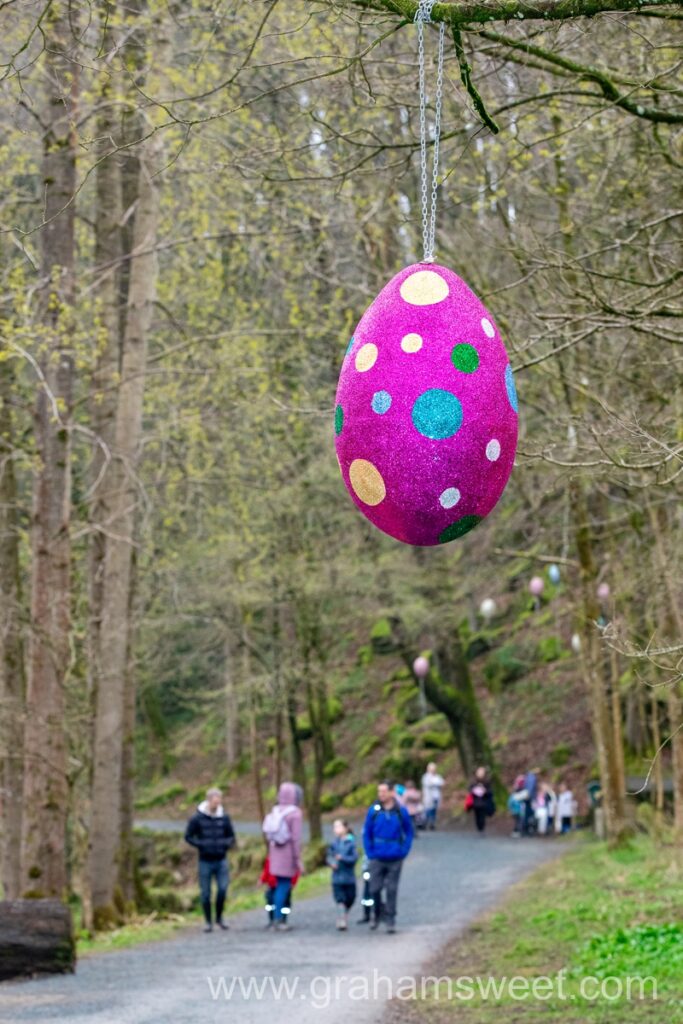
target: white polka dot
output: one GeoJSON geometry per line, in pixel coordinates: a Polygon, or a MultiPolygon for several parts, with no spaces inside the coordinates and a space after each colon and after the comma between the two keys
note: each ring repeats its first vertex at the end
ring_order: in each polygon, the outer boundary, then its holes
{"type": "Polygon", "coordinates": [[[499,458],[501,451],[500,442],[496,439],[491,439],[486,446],[486,456],[489,461],[495,462],[499,458]]]}
{"type": "Polygon", "coordinates": [[[401,345],[402,350],[407,353],[416,353],[423,347],[423,339],[419,334],[413,333],[409,333],[402,338],[401,345]]]}
{"type": "Polygon", "coordinates": [[[491,321],[487,318],[482,318],[481,323],[482,328],[487,337],[492,338],[495,336],[495,329],[491,321]]]}
{"type": "Polygon", "coordinates": [[[408,303],[419,306],[430,305],[443,301],[449,295],[449,287],[444,278],[434,271],[430,270],[421,270],[412,274],[403,281],[400,287],[401,297],[408,303]]]}
{"type": "Polygon", "coordinates": [[[459,502],[461,495],[458,489],[454,487],[451,487],[444,490],[440,496],[439,501],[442,507],[446,509],[452,508],[459,502]]]}

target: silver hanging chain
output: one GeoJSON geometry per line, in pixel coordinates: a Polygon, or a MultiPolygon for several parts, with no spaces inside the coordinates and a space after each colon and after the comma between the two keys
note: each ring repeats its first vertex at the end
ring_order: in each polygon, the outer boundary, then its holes
{"type": "Polygon", "coordinates": [[[442,99],[445,25],[441,22],[439,29],[433,153],[431,185],[431,195],[429,195],[428,176],[426,105],[424,31],[425,23],[431,23],[431,12],[436,0],[419,0],[415,18],[418,36],[419,100],[420,129],[421,177],[421,192],[424,263],[434,263],[439,153],[442,99]]]}

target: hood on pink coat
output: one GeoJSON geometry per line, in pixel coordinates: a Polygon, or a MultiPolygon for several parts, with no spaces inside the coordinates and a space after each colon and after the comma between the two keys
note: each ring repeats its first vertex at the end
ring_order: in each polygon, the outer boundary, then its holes
{"type": "Polygon", "coordinates": [[[280,786],[278,793],[278,805],[292,805],[299,806],[301,802],[301,788],[296,784],[292,782],[283,782],[280,786]]]}

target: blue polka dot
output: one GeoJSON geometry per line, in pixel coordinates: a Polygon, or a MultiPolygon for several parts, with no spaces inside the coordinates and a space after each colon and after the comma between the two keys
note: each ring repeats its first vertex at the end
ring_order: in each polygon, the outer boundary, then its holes
{"type": "Polygon", "coordinates": [[[417,430],[424,436],[431,439],[443,439],[451,437],[458,431],[462,424],[463,417],[461,404],[457,397],[450,392],[440,389],[429,389],[419,396],[414,404],[412,412],[412,420],[417,430]]]}
{"type": "Polygon", "coordinates": [[[355,341],[355,337],[352,336],[350,340],[346,350],[345,357],[349,355],[353,347],[355,341]]]}
{"type": "Polygon", "coordinates": [[[375,413],[382,415],[386,413],[390,409],[392,402],[392,397],[386,390],[376,391],[373,396],[372,401],[372,408],[375,413]]]}
{"type": "Polygon", "coordinates": [[[512,368],[510,364],[508,364],[505,373],[505,380],[507,395],[512,408],[516,413],[518,410],[518,401],[512,368]]]}

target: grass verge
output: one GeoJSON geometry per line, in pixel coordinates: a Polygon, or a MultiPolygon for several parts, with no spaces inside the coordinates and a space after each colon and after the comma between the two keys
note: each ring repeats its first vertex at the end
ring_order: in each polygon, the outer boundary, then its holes
{"type": "Polygon", "coordinates": [[[669,1024],[683,1019],[683,852],[643,836],[623,850],[613,851],[590,839],[561,859],[545,865],[515,887],[504,904],[486,916],[445,949],[425,974],[440,979],[412,1001],[393,1000],[389,1018],[405,1024],[528,1024],[669,1024]]]}

